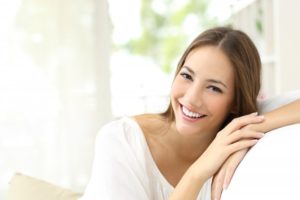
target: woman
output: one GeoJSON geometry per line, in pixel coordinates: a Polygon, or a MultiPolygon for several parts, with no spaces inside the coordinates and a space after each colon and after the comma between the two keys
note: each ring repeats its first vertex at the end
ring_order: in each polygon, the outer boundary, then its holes
{"type": "Polygon", "coordinates": [[[131,199],[135,200],[148,199],[160,200],[165,199],[194,199],[209,200],[211,196],[211,181],[214,174],[213,193],[215,198],[219,198],[223,184],[227,185],[235,168],[244,156],[248,148],[256,144],[259,139],[263,137],[264,133],[275,128],[294,123],[300,122],[300,114],[291,113],[296,109],[300,111],[300,101],[296,101],[262,116],[257,115],[256,99],[260,88],[260,77],[261,65],[259,55],[254,45],[247,35],[240,31],[221,27],[208,30],[199,35],[189,46],[179,62],[171,92],[171,103],[166,112],[161,114],[148,114],[123,118],[110,123],[102,128],[96,139],[96,152],[92,176],[83,199],[131,199]]]}

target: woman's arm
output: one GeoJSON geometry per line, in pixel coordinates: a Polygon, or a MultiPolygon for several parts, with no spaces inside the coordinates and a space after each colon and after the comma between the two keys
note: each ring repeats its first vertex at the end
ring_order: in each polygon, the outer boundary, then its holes
{"type": "Polygon", "coordinates": [[[251,124],[246,128],[250,128],[254,130],[266,133],[274,129],[279,128],[283,126],[289,125],[297,123],[300,123],[300,99],[293,102],[276,109],[267,113],[263,114],[265,119],[262,123],[255,124],[251,124]]]}
{"type": "Polygon", "coordinates": [[[169,200],[193,200],[197,199],[197,197],[204,183],[216,173],[228,157],[234,153],[242,149],[246,149],[254,145],[263,135],[262,133],[246,129],[242,130],[240,129],[248,124],[257,123],[261,122],[262,118],[256,114],[252,114],[241,117],[235,119],[231,122],[223,129],[219,131],[215,138],[205,151],[190,167],[181,179],[175,188],[174,192],[170,196],[169,200]]]}
{"type": "MultiPolygon", "coordinates": [[[[264,121],[260,123],[252,124],[245,126],[244,129],[248,129],[266,133],[274,129],[293,124],[300,123],[300,99],[294,101],[283,106],[266,113],[264,113],[264,121]]],[[[220,199],[221,195],[223,189],[227,188],[236,169],[239,164],[246,154],[248,150],[244,149],[238,152],[237,152],[229,157],[229,158],[223,165],[218,172],[214,177],[212,185],[212,199],[220,199]]]]}
{"type": "Polygon", "coordinates": [[[179,200],[183,199],[190,200],[196,200],[199,193],[207,178],[203,177],[201,177],[201,171],[200,169],[196,169],[196,164],[195,164],[190,167],[181,179],[179,183],[177,185],[174,191],[171,195],[169,199],[170,200],[179,200]],[[199,172],[200,176],[197,175],[199,172]]]}

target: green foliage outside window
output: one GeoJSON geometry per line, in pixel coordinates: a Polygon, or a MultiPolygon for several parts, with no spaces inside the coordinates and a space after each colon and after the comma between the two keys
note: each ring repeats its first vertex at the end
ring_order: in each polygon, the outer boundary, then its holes
{"type": "Polygon", "coordinates": [[[134,54],[142,55],[153,59],[157,65],[161,66],[164,72],[168,73],[172,71],[178,61],[178,57],[183,51],[187,44],[194,37],[205,28],[217,25],[218,23],[216,19],[209,19],[207,13],[209,4],[209,0],[194,0],[186,1],[183,5],[182,1],[180,6],[173,6],[182,0],[141,0],[141,13],[140,11],[142,31],[140,37],[132,39],[126,43],[118,46],[120,48],[124,48],[134,54]],[[159,1],[158,3],[164,8],[164,12],[159,12],[153,8],[155,1],[159,1]],[[186,25],[188,19],[193,19],[191,26],[186,25]]]}

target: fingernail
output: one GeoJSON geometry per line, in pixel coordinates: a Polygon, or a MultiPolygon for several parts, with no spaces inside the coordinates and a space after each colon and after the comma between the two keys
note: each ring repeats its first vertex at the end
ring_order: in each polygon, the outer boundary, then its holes
{"type": "Polygon", "coordinates": [[[264,115],[260,115],[256,117],[259,119],[264,119],[264,115]]]}
{"type": "Polygon", "coordinates": [[[259,112],[255,112],[250,114],[252,116],[256,116],[258,113],[259,112]]]}
{"type": "Polygon", "coordinates": [[[224,184],[223,186],[223,190],[226,190],[228,186],[229,185],[224,184]]]}

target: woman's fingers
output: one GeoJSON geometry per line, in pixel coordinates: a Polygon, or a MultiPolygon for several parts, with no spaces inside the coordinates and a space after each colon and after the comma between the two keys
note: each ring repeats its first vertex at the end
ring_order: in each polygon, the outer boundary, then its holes
{"type": "Polygon", "coordinates": [[[248,149],[244,149],[242,150],[241,150],[232,155],[228,161],[226,161],[226,171],[224,175],[223,189],[227,189],[231,181],[232,177],[236,170],[236,169],[242,160],[245,156],[248,151],[248,149]]]}
{"type": "Polygon", "coordinates": [[[250,139],[246,140],[240,140],[232,144],[228,145],[226,149],[227,149],[227,152],[230,156],[233,153],[243,149],[249,148],[255,145],[258,141],[258,139],[250,139]]]}
{"type": "Polygon", "coordinates": [[[211,190],[211,199],[214,200],[220,200],[223,190],[228,188],[234,173],[239,164],[247,153],[248,149],[244,149],[235,153],[228,158],[221,167],[218,172],[214,175],[211,190]]]}
{"type": "Polygon", "coordinates": [[[214,200],[219,200],[221,197],[221,193],[222,195],[224,181],[226,173],[226,163],[224,163],[222,167],[220,169],[217,174],[214,175],[211,190],[211,199],[214,200]]]}
{"type": "Polygon", "coordinates": [[[226,139],[228,144],[231,144],[240,140],[247,139],[261,139],[264,135],[264,133],[259,132],[251,130],[243,129],[242,130],[238,130],[227,136],[226,139]]]}
{"type": "Polygon", "coordinates": [[[226,134],[230,134],[235,131],[242,128],[243,127],[249,124],[255,123],[259,123],[263,121],[264,120],[264,116],[257,116],[257,113],[253,113],[248,115],[247,115],[237,118],[233,119],[222,131],[223,132],[226,134]]]}

